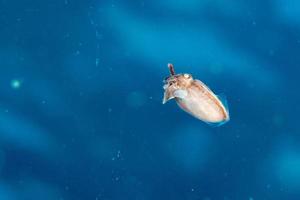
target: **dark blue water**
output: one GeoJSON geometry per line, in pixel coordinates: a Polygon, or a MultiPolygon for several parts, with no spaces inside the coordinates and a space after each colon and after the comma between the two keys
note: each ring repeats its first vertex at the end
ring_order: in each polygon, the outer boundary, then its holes
{"type": "Polygon", "coordinates": [[[300,14],[300,3],[292,0],[242,1],[226,0],[180,0],[124,1],[60,0],[26,1],[0,0],[0,200],[168,200],[300,200],[300,137],[299,118],[300,14]],[[212,127],[181,111],[173,100],[162,106],[163,88],[162,80],[168,75],[167,63],[173,63],[177,72],[190,73],[207,84],[218,94],[226,94],[232,121],[220,127],[212,127]]]}

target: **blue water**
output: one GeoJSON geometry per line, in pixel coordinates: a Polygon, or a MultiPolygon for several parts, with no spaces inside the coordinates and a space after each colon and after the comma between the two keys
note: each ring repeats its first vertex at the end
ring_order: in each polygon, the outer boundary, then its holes
{"type": "Polygon", "coordinates": [[[227,0],[172,0],[132,1],[60,0],[26,1],[0,0],[0,200],[211,200],[300,200],[300,139],[299,116],[300,110],[299,77],[300,56],[300,3],[294,0],[241,1],[227,0]],[[217,94],[226,94],[231,120],[223,126],[212,127],[181,111],[173,100],[162,106],[163,88],[162,80],[169,75],[167,63],[173,63],[177,73],[189,73],[204,82],[217,94]]]}

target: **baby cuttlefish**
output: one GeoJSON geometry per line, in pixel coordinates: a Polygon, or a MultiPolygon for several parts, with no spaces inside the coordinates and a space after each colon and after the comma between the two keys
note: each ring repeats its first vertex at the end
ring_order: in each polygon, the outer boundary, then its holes
{"type": "Polygon", "coordinates": [[[202,82],[198,80],[193,78],[190,74],[175,74],[174,68],[172,64],[168,64],[170,72],[170,76],[165,79],[163,87],[165,91],[164,93],[163,104],[164,104],[169,100],[174,98],[179,106],[181,108],[188,113],[197,118],[209,124],[219,126],[229,121],[229,112],[224,98],[223,103],[220,98],[216,95],[202,82]]]}

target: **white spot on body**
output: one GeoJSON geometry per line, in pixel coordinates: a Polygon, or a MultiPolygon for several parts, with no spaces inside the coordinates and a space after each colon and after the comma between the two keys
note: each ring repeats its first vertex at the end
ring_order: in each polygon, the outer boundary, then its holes
{"type": "Polygon", "coordinates": [[[175,90],[173,94],[175,97],[181,98],[185,98],[188,94],[186,90],[178,89],[179,90],[175,90]]]}

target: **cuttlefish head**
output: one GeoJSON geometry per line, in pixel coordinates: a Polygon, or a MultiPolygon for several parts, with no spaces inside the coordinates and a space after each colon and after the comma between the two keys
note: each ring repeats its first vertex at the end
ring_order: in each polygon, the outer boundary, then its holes
{"type": "Polygon", "coordinates": [[[191,75],[189,74],[175,74],[174,68],[172,64],[168,64],[168,66],[170,70],[171,75],[164,80],[164,85],[163,87],[165,91],[164,93],[163,104],[164,104],[168,101],[174,98],[185,98],[188,94],[188,89],[192,83],[193,79],[191,75]]]}

